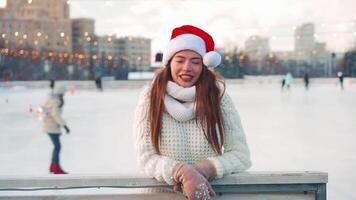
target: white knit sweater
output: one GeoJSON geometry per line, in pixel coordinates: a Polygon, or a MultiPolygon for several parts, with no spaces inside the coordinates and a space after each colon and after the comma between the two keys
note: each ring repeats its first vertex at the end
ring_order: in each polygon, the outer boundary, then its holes
{"type": "Polygon", "coordinates": [[[241,172],[247,170],[251,165],[249,149],[246,143],[245,135],[237,112],[230,97],[225,93],[222,99],[221,104],[225,127],[225,131],[223,149],[223,155],[216,154],[206,139],[202,130],[194,119],[184,122],[180,122],[171,117],[167,112],[163,112],[160,147],[161,155],[156,153],[151,142],[149,124],[147,116],[147,112],[149,103],[149,87],[145,87],[141,93],[135,114],[133,131],[134,129],[136,152],[140,169],[147,175],[155,178],[159,181],[164,181],[171,185],[175,183],[172,177],[172,169],[177,163],[182,162],[192,164],[203,159],[207,159],[211,161],[215,167],[217,172],[216,178],[220,178],[225,175],[237,172],[241,172]]]}

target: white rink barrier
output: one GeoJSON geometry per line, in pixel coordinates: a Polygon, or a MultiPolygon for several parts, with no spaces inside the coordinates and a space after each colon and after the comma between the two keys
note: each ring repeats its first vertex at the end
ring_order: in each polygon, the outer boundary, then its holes
{"type": "MultiPolygon", "coordinates": [[[[134,177],[126,177],[110,175],[68,175],[51,175],[38,177],[30,176],[26,177],[22,176],[0,176],[0,199],[34,200],[115,200],[120,199],[137,200],[135,199],[160,200],[166,199],[173,200],[185,199],[184,195],[172,191],[171,186],[158,182],[154,179],[140,176],[134,177]],[[105,188],[111,188],[110,192],[104,194],[99,191],[105,188]],[[87,192],[91,189],[96,189],[93,191],[87,192]]],[[[328,181],[328,174],[324,172],[311,172],[305,171],[303,172],[247,172],[230,175],[212,182],[213,188],[218,195],[212,199],[223,200],[231,199],[248,200],[326,200],[327,196],[326,185],[328,181]]]]}
{"type": "MultiPolygon", "coordinates": [[[[271,85],[280,85],[283,77],[269,76],[253,77],[247,76],[243,79],[226,79],[227,84],[234,84],[271,85]]],[[[152,80],[112,80],[108,81],[104,81],[102,82],[104,90],[106,89],[127,88],[140,88],[152,80]]],[[[5,82],[0,83],[0,88],[11,88],[16,87],[33,88],[40,89],[49,87],[49,81],[9,81],[11,82],[3,83],[5,82]]],[[[70,87],[74,87],[78,89],[86,89],[91,90],[96,89],[94,80],[87,80],[85,81],[57,81],[56,84],[64,84],[70,87]]],[[[310,78],[310,85],[333,85],[335,86],[339,84],[339,81],[337,77],[332,78],[310,78]]],[[[346,77],[344,80],[344,86],[352,85],[356,84],[356,78],[352,78],[346,77]]],[[[303,79],[299,78],[295,78],[292,85],[303,85],[303,79]]]]}

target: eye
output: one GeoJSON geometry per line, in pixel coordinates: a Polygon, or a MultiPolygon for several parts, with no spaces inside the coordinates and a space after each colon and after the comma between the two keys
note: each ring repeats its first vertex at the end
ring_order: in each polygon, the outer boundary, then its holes
{"type": "Polygon", "coordinates": [[[196,60],[192,60],[192,63],[195,64],[201,64],[201,61],[197,59],[196,60]]]}
{"type": "Polygon", "coordinates": [[[178,60],[175,62],[180,63],[184,63],[184,60],[178,60]]]}

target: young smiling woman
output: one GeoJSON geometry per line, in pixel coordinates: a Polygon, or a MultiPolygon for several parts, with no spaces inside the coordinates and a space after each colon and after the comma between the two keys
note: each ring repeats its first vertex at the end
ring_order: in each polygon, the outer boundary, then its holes
{"type": "Polygon", "coordinates": [[[214,51],[214,42],[212,37],[204,31],[191,25],[184,25],[173,30],[171,39],[163,54],[163,61],[165,68],[158,72],[153,81],[141,93],[135,114],[134,123],[135,146],[137,150],[137,158],[141,169],[148,175],[172,185],[174,190],[181,192],[189,199],[208,199],[215,194],[209,182],[215,178],[220,178],[226,175],[246,170],[251,166],[250,155],[244,132],[237,112],[231,99],[225,91],[225,84],[223,79],[212,69],[220,64],[221,58],[219,54],[214,51]]]}

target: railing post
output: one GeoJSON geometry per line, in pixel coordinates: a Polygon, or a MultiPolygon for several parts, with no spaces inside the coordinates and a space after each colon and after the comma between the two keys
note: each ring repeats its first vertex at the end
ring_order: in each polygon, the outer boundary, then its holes
{"type": "Polygon", "coordinates": [[[318,184],[317,191],[316,190],[315,200],[326,200],[327,198],[326,185],[325,183],[323,184],[318,184]]]}

